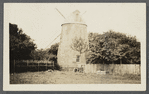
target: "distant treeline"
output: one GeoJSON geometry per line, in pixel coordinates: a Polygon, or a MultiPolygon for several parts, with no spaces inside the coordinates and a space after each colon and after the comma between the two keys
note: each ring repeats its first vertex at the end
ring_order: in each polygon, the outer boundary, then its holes
{"type": "MultiPolygon", "coordinates": [[[[121,33],[110,30],[111,31],[106,32],[102,34],[94,33],[90,33],[88,34],[89,46],[89,50],[86,54],[87,63],[97,64],[100,63],[108,64],[112,63],[121,64],[140,64],[140,42],[137,41],[136,37],[131,36],[127,36],[126,34],[121,33]]],[[[57,54],[59,43],[57,43],[53,44],[50,48],[44,49],[37,49],[36,45],[30,37],[24,33],[23,34],[23,30],[18,28],[16,24],[11,24],[10,22],[9,26],[10,46],[10,60],[52,60],[56,62],[57,62],[57,54]]]]}

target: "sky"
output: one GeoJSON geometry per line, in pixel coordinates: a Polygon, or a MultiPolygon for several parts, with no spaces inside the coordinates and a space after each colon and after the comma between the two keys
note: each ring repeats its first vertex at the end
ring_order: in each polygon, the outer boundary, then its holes
{"type": "Polygon", "coordinates": [[[121,32],[127,34],[127,35],[136,36],[137,40],[141,42],[145,39],[144,38],[146,33],[146,4],[144,3],[5,3],[4,6],[4,23],[7,24],[11,23],[13,24],[17,24],[19,28],[22,28],[23,32],[30,36],[34,41],[34,43],[36,43],[38,49],[44,48],[42,49],[48,48],[53,44],[60,41],[60,37],[59,37],[54,41],[53,41],[61,32],[61,24],[63,24],[65,20],[55,8],[57,8],[64,16],[66,19],[74,10],[79,10],[82,17],[86,23],[87,25],[87,32],[95,32],[101,34],[104,32],[111,30],[118,32],[121,32]]]}

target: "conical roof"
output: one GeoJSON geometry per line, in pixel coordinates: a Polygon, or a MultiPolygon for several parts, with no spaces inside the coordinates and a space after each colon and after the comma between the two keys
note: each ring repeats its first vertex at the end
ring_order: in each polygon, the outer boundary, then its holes
{"type": "Polygon", "coordinates": [[[80,14],[80,11],[78,10],[76,10],[69,15],[71,16],[68,16],[64,22],[65,23],[80,23],[85,24],[85,23],[80,14]]]}

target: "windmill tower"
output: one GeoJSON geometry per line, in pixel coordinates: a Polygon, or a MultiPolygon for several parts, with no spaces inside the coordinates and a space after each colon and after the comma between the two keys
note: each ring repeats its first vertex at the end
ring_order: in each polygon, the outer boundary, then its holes
{"type": "Polygon", "coordinates": [[[60,42],[58,50],[58,64],[63,67],[63,66],[67,66],[74,67],[76,66],[76,63],[84,64],[86,63],[85,54],[86,53],[82,53],[81,56],[80,56],[78,51],[76,51],[71,48],[71,44],[73,43],[73,39],[76,37],[78,37],[79,39],[79,37],[83,39],[88,43],[88,41],[87,26],[80,15],[80,12],[77,10],[72,13],[71,14],[68,18],[66,18],[65,22],[61,25],[62,27],[60,42]]]}

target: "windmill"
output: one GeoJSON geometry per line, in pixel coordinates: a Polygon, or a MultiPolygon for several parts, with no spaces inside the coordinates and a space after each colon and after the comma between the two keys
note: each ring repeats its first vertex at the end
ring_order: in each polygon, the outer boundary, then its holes
{"type": "Polygon", "coordinates": [[[78,62],[84,64],[86,63],[85,54],[84,52],[79,58],[79,52],[76,51],[71,48],[70,46],[73,42],[73,40],[75,37],[79,37],[83,39],[88,42],[87,26],[81,16],[79,11],[77,10],[72,13],[71,14],[69,17],[65,18],[58,9],[56,9],[63,17],[65,20],[65,22],[61,25],[62,27],[61,31],[60,42],[58,50],[58,63],[61,67],[66,66],[72,67],[76,66],[77,61],[78,62]],[[79,61],[80,60],[82,61],[79,61]]]}

